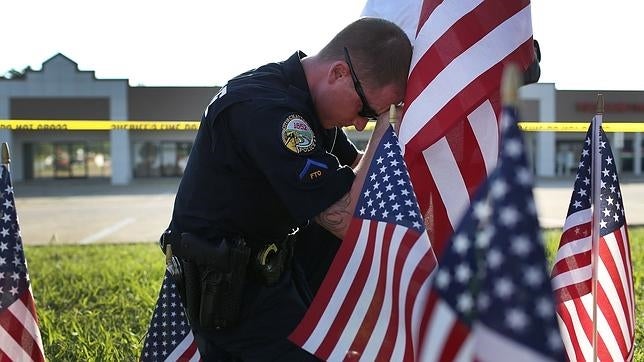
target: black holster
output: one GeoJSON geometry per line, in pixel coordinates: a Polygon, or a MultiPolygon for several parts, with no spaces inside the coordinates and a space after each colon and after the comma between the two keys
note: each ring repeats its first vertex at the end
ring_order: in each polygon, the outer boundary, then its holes
{"type": "Polygon", "coordinates": [[[233,326],[238,322],[242,295],[251,250],[246,244],[243,238],[221,239],[218,244],[197,237],[189,233],[182,233],[178,235],[167,232],[161,237],[172,246],[172,253],[180,259],[183,273],[179,287],[182,283],[185,289],[182,293],[191,325],[207,330],[218,330],[233,326]]]}

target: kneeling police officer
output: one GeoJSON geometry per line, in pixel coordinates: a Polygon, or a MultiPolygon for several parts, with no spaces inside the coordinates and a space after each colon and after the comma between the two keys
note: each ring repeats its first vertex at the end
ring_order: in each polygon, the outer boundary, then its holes
{"type": "Polygon", "coordinates": [[[295,248],[307,248],[303,240],[297,241],[297,229],[312,220],[341,239],[348,227],[363,180],[376,147],[368,146],[363,156],[359,154],[340,128],[351,125],[362,132],[369,119],[378,119],[369,144],[377,144],[389,126],[387,112],[391,104],[399,104],[404,96],[411,55],[411,45],[405,33],[396,25],[383,19],[363,18],[350,24],[339,33],[316,55],[308,56],[298,51],[285,61],[265,65],[231,79],[215,96],[205,111],[177,193],[170,227],[160,238],[165,251],[167,244],[175,256],[174,270],[179,279],[190,322],[204,360],[285,361],[317,360],[314,356],[294,345],[287,338],[301,320],[312,299],[306,281],[293,257],[295,248]],[[354,169],[340,164],[352,164],[351,160],[360,160],[354,169]]]}

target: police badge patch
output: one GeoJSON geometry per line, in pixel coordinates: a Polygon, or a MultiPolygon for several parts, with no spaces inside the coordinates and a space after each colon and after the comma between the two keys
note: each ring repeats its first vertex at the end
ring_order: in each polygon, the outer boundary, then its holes
{"type": "Polygon", "coordinates": [[[313,130],[303,118],[303,117],[297,114],[290,114],[285,120],[282,125],[282,132],[281,134],[283,143],[290,151],[300,154],[311,152],[315,147],[315,136],[313,130]]]}

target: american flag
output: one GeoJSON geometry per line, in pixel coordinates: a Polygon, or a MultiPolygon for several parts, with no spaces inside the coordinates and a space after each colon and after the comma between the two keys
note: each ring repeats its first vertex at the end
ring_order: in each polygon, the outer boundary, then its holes
{"type": "Polygon", "coordinates": [[[43,346],[38,324],[34,300],[31,292],[26,260],[24,254],[14,199],[13,189],[8,165],[1,164],[0,169],[1,175],[0,186],[2,194],[0,200],[2,211],[0,223],[0,360],[27,361],[45,361],[43,346]]]}
{"type": "Polygon", "coordinates": [[[545,252],[540,236],[540,232],[532,190],[532,177],[525,154],[524,144],[516,124],[516,109],[510,108],[503,112],[510,118],[504,134],[499,164],[479,190],[439,261],[422,324],[422,348],[418,361],[542,361],[563,359],[562,343],[555,315],[553,293],[547,271],[545,252]]]}
{"type": "Polygon", "coordinates": [[[170,271],[166,270],[165,276],[148,330],[140,359],[145,362],[160,361],[201,361],[201,357],[188,322],[180,296],[170,271]]]}
{"type": "MultiPolygon", "coordinates": [[[[634,314],[633,276],[627,226],[615,161],[605,133],[600,129],[599,149],[601,153],[601,200],[599,205],[601,216],[599,223],[599,263],[597,267],[598,288],[596,293],[597,309],[597,352],[599,360],[630,360],[633,354],[635,321],[634,314]]],[[[581,156],[570,203],[552,273],[552,282],[557,301],[557,314],[569,360],[593,360],[593,306],[591,257],[592,253],[591,164],[593,160],[591,133],[589,128],[581,156]]]]}
{"type": "MultiPolygon", "coordinates": [[[[534,59],[530,4],[528,0],[478,0],[456,1],[424,0],[421,6],[404,5],[411,11],[420,9],[410,72],[405,100],[405,110],[399,134],[404,156],[436,254],[440,256],[449,237],[465,211],[478,187],[495,167],[499,148],[500,79],[504,65],[513,62],[525,70],[534,59]]],[[[400,11],[387,15],[393,0],[370,0],[362,14],[381,16],[399,24],[409,22],[400,11]]]]}
{"type": "Polygon", "coordinates": [[[419,335],[419,326],[428,291],[430,276],[436,265],[436,261],[401,154],[396,135],[390,127],[379,143],[371,164],[349,229],[320,289],[304,318],[289,338],[295,343],[323,360],[337,361],[347,359],[403,361],[413,359],[418,349],[419,335]]]}

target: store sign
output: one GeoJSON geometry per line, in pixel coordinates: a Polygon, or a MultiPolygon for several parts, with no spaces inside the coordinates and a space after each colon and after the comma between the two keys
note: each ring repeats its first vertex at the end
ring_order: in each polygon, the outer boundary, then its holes
{"type": "MultiPolygon", "coordinates": [[[[604,108],[604,112],[609,113],[644,113],[644,103],[615,102],[613,103],[605,103],[604,108]]],[[[592,102],[575,102],[575,108],[577,112],[588,113],[596,113],[596,103],[592,102]]]]}

